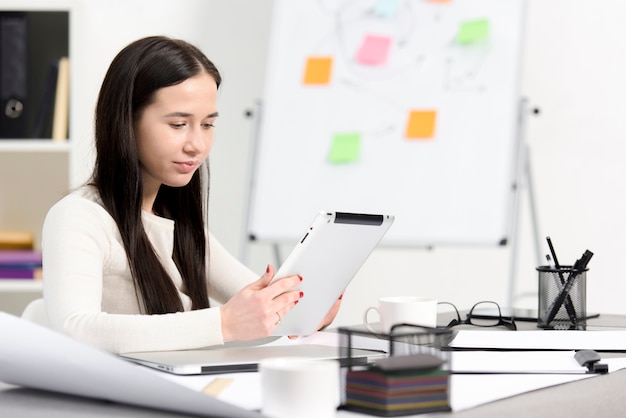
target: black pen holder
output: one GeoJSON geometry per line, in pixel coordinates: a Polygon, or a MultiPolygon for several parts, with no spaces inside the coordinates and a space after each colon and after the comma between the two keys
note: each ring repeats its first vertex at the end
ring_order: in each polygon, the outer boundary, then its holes
{"type": "Polygon", "coordinates": [[[582,330],[586,329],[587,312],[586,307],[586,273],[589,269],[577,270],[570,266],[562,266],[558,268],[551,266],[537,266],[538,276],[538,328],[564,330],[582,330]]]}

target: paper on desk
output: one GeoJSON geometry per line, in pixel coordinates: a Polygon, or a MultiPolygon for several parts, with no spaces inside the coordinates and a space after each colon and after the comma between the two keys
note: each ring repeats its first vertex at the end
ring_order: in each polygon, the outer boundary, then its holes
{"type": "Polygon", "coordinates": [[[0,341],[0,380],[5,382],[22,386],[146,407],[206,416],[223,417],[258,417],[262,415],[214,398],[159,376],[144,367],[125,361],[114,355],[94,348],[51,330],[0,311],[0,334],[4,336],[0,341]]]}
{"type": "MultiPolygon", "coordinates": [[[[601,377],[599,374],[591,374],[567,373],[561,374],[542,373],[538,374],[454,374],[450,376],[450,402],[452,410],[456,412],[471,408],[490,402],[503,399],[523,393],[589,378],[601,377]],[[477,391],[478,386],[481,390],[477,391]]],[[[626,368],[626,358],[604,358],[600,361],[608,365],[610,373],[626,368]]],[[[510,360],[517,358],[516,354],[522,354],[526,352],[492,352],[457,352],[453,354],[461,354],[466,353],[470,355],[474,353],[489,354],[511,354],[510,360]]],[[[570,352],[550,352],[558,354],[570,354],[570,352]]],[[[470,356],[466,356],[464,360],[470,361],[470,356]]],[[[506,356],[502,356],[501,360],[504,360],[506,356]]]]}
{"type": "Polygon", "coordinates": [[[484,330],[460,330],[449,346],[453,348],[466,349],[536,350],[578,350],[587,349],[601,351],[626,351],[626,331],[622,330],[604,331],[587,331],[565,330],[561,331],[551,330],[523,331],[511,331],[495,332],[484,330]]]}
{"type": "MultiPolygon", "coordinates": [[[[452,374],[450,378],[450,404],[453,411],[457,412],[478,406],[486,403],[535,390],[595,376],[590,374],[452,374]],[[476,391],[476,387],[480,387],[481,391],[476,391]]],[[[225,378],[233,378],[233,384],[217,397],[223,401],[251,410],[261,408],[261,388],[260,375],[256,373],[244,373],[221,375],[199,376],[178,376],[150,369],[154,373],[161,373],[167,378],[199,391],[214,379],[225,378]]],[[[365,416],[365,415],[349,411],[339,410],[336,416],[340,417],[365,416]]],[[[415,415],[415,417],[424,417],[424,415],[415,415]]],[[[468,356],[464,360],[471,361],[468,356]]]]}
{"type": "Polygon", "coordinates": [[[457,373],[526,374],[584,374],[588,372],[588,368],[580,365],[574,356],[574,351],[459,351],[451,353],[451,373],[457,373]]]}
{"type": "Polygon", "coordinates": [[[213,374],[209,375],[177,375],[150,368],[145,369],[163,379],[169,380],[194,391],[201,392],[208,385],[218,379],[229,379],[233,381],[216,397],[221,401],[228,403],[247,410],[260,410],[262,404],[261,393],[261,385],[260,374],[248,372],[244,373],[213,374]]]}
{"type": "MultiPolygon", "coordinates": [[[[505,374],[498,371],[531,369],[529,365],[524,366],[519,364],[513,369],[509,363],[513,361],[532,361],[532,356],[524,356],[527,352],[470,352],[453,352],[453,369],[458,370],[472,371],[489,369],[496,374],[454,374],[450,376],[450,404],[453,411],[457,412],[497,400],[535,390],[600,375],[578,373],[546,373],[545,370],[549,368],[554,372],[557,367],[550,367],[544,363],[552,359],[559,363],[565,363],[564,369],[577,368],[565,360],[572,352],[546,352],[540,352],[538,357],[542,358],[544,372],[537,374],[524,373],[520,374],[505,374]],[[502,355],[490,362],[490,366],[484,366],[493,354],[510,354],[510,356],[502,355]],[[476,391],[477,386],[483,390],[476,391]]],[[[260,375],[256,373],[243,373],[203,376],[178,376],[151,369],[149,370],[198,391],[215,379],[225,378],[233,379],[233,384],[219,395],[220,400],[251,410],[261,409],[261,390],[260,375]]],[[[603,358],[602,362],[608,364],[610,373],[626,367],[626,358],[603,358]]],[[[336,417],[362,416],[353,412],[339,411],[336,417]]],[[[316,338],[315,343],[321,343],[316,338]]],[[[415,415],[421,417],[425,415],[415,415]]]]}
{"type": "Polygon", "coordinates": [[[456,412],[476,407],[484,404],[540,389],[567,383],[583,379],[592,378],[600,375],[583,374],[478,374],[467,374],[450,376],[450,403],[452,410],[456,412]]]}
{"type": "MultiPolygon", "coordinates": [[[[451,353],[451,372],[456,373],[519,374],[583,374],[588,372],[588,368],[581,366],[575,358],[575,351],[457,351],[451,353]]],[[[626,368],[626,357],[602,357],[600,362],[607,365],[610,373],[626,368]]]]}

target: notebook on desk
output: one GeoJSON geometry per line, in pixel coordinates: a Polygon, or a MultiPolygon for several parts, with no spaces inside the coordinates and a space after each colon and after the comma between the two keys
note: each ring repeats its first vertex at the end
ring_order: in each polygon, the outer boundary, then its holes
{"type": "MultiPolygon", "coordinates": [[[[327,359],[336,359],[342,362],[339,353],[339,347],[309,344],[296,344],[294,345],[236,346],[223,346],[192,350],[128,353],[120,356],[125,359],[149,367],[174,374],[181,375],[214,374],[240,372],[253,372],[258,370],[258,363],[265,358],[278,357],[304,357],[318,360],[327,359]]],[[[362,365],[367,364],[377,358],[386,357],[385,353],[378,351],[358,349],[351,349],[352,365],[362,365]]]]}

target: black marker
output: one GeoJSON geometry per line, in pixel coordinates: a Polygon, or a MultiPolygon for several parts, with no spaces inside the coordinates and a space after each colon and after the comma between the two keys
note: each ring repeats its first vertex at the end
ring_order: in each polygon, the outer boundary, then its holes
{"type": "Polygon", "coordinates": [[[569,297],[569,293],[574,283],[575,279],[579,273],[581,273],[585,270],[588,263],[593,255],[592,251],[586,250],[582,257],[576,261],[564,287],[558,295],[548,315],[546,323],[548,324],[553,321],[556,314],[566,299],[566,297],[569,297]]]}
{"type": "MultiPolygon", "coordinates": [[[[566,282],[562,272],[561,267],[559,263],[550,237],[548,235],[546,238],[554,263],[555,269],[556,270],[561,283],[561,286],[565,286],[566,282]]],[[[566,295],[565,304],[566,310],[572,324],[576,324],[577,319],[576,315],[576,311],[570,296],[568,292],[566,295]]],[[[553,318],[545,323],[549,324],[553,318]]],[[[560,308],[560,306],[562,302],[558,304],[560,308]]]]}

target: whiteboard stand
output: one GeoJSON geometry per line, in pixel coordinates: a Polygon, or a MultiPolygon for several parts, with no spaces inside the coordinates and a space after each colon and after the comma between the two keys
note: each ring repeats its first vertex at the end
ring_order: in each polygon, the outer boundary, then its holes
{"type": "MultiPolygon", "coordinates": [[[[253,200],[251,194],[255,192],[254,175],[256,171],[256,166],[259,140],[259,136],[261,120],[262,104],[261,100],[257,100],[254,104],[252,109],[245,111],[245,117],[250,118],[254,118],[254,122],[250,140],[250,146],[249,161],[247,167],[249,168],[248,179],[248,188],[249,192],[244,203],[246,209],[245,214],[244,225],[240,247],[240,261],[247,266],[249,255],[249,247],[250,241],[255,241],[250,233],[250,219],[252,215],[251,204],[253,200]]],[[[271,244],[275,262],[276,269],[282,264],[282,260],[279,243],[275,242],[271,244]]]]}
{"type": "Polygon", "coordinates": [[[530,109],[526,99],[522,99],[520,104],[519,137],[519,145],[517,165],[517,173],[514,178],[513,188],[515,192],[512,208],[511,255],[510,260],[510,279],[507,306],[513,308],[516,295],[516,284],[518,263],[519,237],[519,215],[521,203],[520,199],[522,190],[525,189],[527,193],[535,251],[536,261],[537,266],[542,264],[542,260],[536,203],[533,185],[532,171],[530,163],[530,156],[529,147],[526,140],[526,127],[527,119],[529,114],[538,115],[538,108],[530,109]]]}
{"type": "Polygon", "coordinates": [[[258,139],[261,117],[260,118],[261,106],[261,101],[257,100],[254,104],[252,109],[245,111],[245,118],[254,118],[250,139],[249,148],[250,149],[247,166],[249,170],[248,175],[248,187],[249,193],[245,194],[244,226],[242,230],[242,237],[240,247],[240,261],[247,266],[248,260],[248,254],[250,235],[250,224],[251,210],[250,208],[252,200],[251,193],[254,193],[254,174],[256,170],[258,139]]]}

